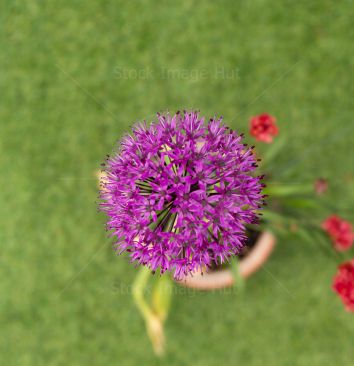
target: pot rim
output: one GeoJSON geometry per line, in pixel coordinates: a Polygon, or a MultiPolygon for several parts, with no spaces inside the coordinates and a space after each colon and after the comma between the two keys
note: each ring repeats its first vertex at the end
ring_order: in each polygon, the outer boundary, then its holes
{"type": "MultiPolygon", "coordinates": [[[[276,237],[271,231],[261,232],[254,246],[247,256],[239,261],[239,266],[240,276],[243,278],[248,278],[260,268],[265,263],[272,252],[276,243],[276,237]]],[[[184,279],[175,281],[182,286],[199,290],[213,290],[234,286],[235,279],[231,269],[226,268],[217,271],[205,272],[203,274],[199,271],[187,276],[184,279]]]]}

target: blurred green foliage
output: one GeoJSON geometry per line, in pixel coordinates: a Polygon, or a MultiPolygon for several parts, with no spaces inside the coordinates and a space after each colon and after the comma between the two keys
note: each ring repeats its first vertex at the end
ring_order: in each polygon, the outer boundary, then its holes
{"type": "Polygon", "coordinates": [[[341,203],[340,215],[353,221],[353,102],[353,9],[350,1],[194,1],[86,1],[80,0],[53,2],[3,0],[0,4],[0,157],[1,161],[0,230],[0,355],[1,365],[163,365],[322,365],[352,365],[354,357],[353,338],[354,316],[347,313],[329,287],[339,259],[295,238],[282,241],[266,267],[249,280],[244,296],[238,296],[236,290],[211,293],[197,293],[175,286],[171,312],[166,324],[168,347],[165,359],[156,361],[144,329],[144,323],[133,303],[130,286],[137,271],[125,257],[115,258],[103,228],[104,216],[96,213],[97,185],[95,173],[104,157],[133,122],[143,118],[152,119],[156,111],[198,108],[206,115],[222,114],[233,128],[247,133],[249,116],[265,111],[277,117],[280,134],[287,137],[288,143],[276,162],[278,169],[296,182],[310,181],[320,176],[330,180],[329,196],[334,205],[341,203]]]}

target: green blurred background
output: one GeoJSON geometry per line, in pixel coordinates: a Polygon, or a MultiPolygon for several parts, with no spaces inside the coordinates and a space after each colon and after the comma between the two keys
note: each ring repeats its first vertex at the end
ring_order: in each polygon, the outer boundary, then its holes
{"type": "Polygon", "coordinates": [[[330,288],[331,280],[341,259],[319,251],[316,243],[310,246],[295,238],[282,239],[267,266],[248,281],[246,294],[241,297],[235,292],[197,293],[176,288],[171,313],[166,325],[168,347],[165,359],[157,360],[152,352],[141,318],[133,305],[130,286],[136,270],[125,257],[116,258],[105,233],[103,215],[97,213],[97,185],[95,174],[105,156],[134,121],[144,118],[152,119],[156,111],[196,108],[208,116],[223,114],[227,123],[237,130],[247,132],[249,117],[265,111],[277,117],[281,135],[288,138],[286,149],[278,159],[279,171],[289,173],[294,181],[311,180],[321,176],[330,179],[330,199],[345,207],[339,214],[353,221],[353,152],[354,137],[353,106],[354,29],[352,23],[354,13],[351,1],[150,1],[4,1],[0,2],[0,85],[0,180],[0,365],[204,365],[354,365],[354,316],[346,312],[330,288]]]}

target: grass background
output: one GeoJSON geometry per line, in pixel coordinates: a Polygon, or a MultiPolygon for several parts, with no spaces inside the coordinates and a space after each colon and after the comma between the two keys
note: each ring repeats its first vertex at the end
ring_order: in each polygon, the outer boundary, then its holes
{"type": "Polygon", "coordinates": [[[353,179],[354,108],[352,103],[354,55],[352,45],[354,34],[352,5],[350,1],[195,1],[77,1],[3,1],[0,5],[0,162],[0,361],[2,365],[208,365],[353,365],[354,317],[346,312],[329,287],[339,259],[321,254],[315,245],[309,246],[294,238],[282,239],[268,265],[248,282],[245,297],[231,292],[205,293],[188,292],[175,288],[176,294],[166,328],[168,343],[167,356],[157,361],[151,350],[142,321],[132,302],[130,285],[137,270],[123,258],[115,258],[103,228],[104,217],[96,212],[97,187],[94,173],[119,138],[133,122],[143,118],[151,119],[156,111],[198,108],[207,116],[222,114],[231,127],[247,132],[249,116],[266,111],[276,116],[281,133],[289,138],[286,150],[278,159],[279,172],[290,173],[295,181],[312,180],[320,176],[331,179],[330,198],[345,205],[340,215],[353,220],[351,208],[354,202],[353,179]]]}

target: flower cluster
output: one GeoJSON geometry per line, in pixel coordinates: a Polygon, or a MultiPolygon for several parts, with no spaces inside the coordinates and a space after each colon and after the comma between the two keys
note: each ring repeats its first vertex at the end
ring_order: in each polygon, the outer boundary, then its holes
{"type": "Polygon", "coordinates": [[[266,113],[264,113],[251,118],[250,123],[250,134],[259,141],[267,143],[271,143],[273,141],[273,137],[278,134],[278,128],[275,123],[276,122],[276,118],[266,113]]]}
{"type": "Polygon", "coordinates": [[[257,164],[252,148],[242,143],[242,137],[222,124],[222,119],[211,119],[207,124],[197,112],[185,112],[172,115],[157,115],[157,121],[150,124],[140,123],[133,128],[132,134],[122,138],[120,150],[107,159],[103,169],[106,175],[101,192],[101,208],[108,216],[107,228],[116,239],[116,248],[118,252],[129,252],[131,259],[154,270],[160,268],[162,272],[169,270],[174,272],[174,277],[179,279],[194,271],[210,265],[214,262],[221,263],[240,252],[245,242],[245,225],[258,222],[258,211],[262,206],[264,197],[261,191],[264,185],[260,182],[264,176],[252,176],[257,164]]]}
{"type": "Polygon", "coordinates": [[[350,261],[345,263],[344,263],[339,266],[338,271],[333,281],[333,289],[341,298],[347,310],[354,312],[354,259],[350,261]]]}
{"type": "Polygon", "coordinates": [[[333,243],[335,249],[339,251],[344,251],[350,248],[353,244],[354,238],[354,234],[350,222],[346,221],[335,215],[332,215],[325,220],[322,224],[322,227],[327,233],[330,237],[333,243]]]}

